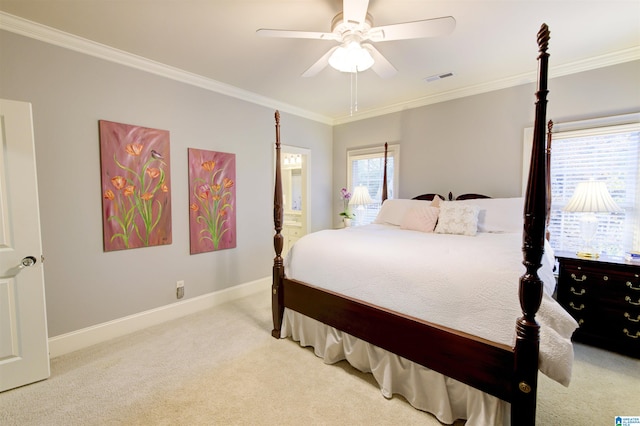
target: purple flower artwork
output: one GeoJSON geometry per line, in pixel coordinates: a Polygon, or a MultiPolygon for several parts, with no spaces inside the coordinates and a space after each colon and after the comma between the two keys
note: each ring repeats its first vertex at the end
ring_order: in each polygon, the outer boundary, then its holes
{"type": "Polygon", "coordinates": [[[210,151],[190,148],[188,152],[189,174],[189,201],[190,253],[194,254],[232,248],[236,248],[236,179],[235,154],[210,151]]]}
{"type": "Polygon", "coordinates": [[[171,214],[169,144],[169,131],[99,120],[103,217],[103,237],[104,251],[111,251],[152,246],[172,244],[171,214]]]}

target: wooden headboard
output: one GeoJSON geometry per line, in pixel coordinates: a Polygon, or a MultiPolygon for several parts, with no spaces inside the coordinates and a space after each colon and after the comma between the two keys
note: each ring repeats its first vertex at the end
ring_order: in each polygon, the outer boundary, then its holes
{"type": "MultiPolygon", "coordinates": [[[[436,195],[443,200],[453,201],[454,200],[452,192],[450,192],[446,198],[439,194],[435,193],[428,193],[422,194],[412,198],[412,199],[417,200],[425,200],[429,201],[434,199],[436,195]]],[[[455,196],[455,200],[463,200],[485,198],[492,198],[486,195],[481,194],[469,193],[465,193],[467,194],[462,194],[456,197],[455,196]]]]}

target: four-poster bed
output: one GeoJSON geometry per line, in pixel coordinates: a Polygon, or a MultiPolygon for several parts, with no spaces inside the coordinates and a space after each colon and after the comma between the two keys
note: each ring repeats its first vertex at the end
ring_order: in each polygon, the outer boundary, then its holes
{"type": "MultiPolygon", "coordinates": [[[[345,275],[340,279],[323,271],[341,269],[337,264],[342,260],[317,260],[323,286],[293,278],[307,274],[294,261],[304,261],[305,242],[300,241],[294,246],[293,261],[288,256],[286,265],[282,257],[283,239],[282,235],[283,211],[280,165],[280,115],[276,111],[276,184],[274,197],[275,251],[272,292],[273,328],[272,335],[277,338],[292,335],[295,340],[313,340],[310,345],[322,353],[325,344],[328,352],[337,350],[333,341],[339,341],[341,352],[336,359],[349,358],[347,353],[361,344],[367,345],[364,352],[383,351],[373,363],[384,365],[382,376],[393,370],[401,376],[384,394],[402,393],[414,406],[436,414],[443,421],[455,420],[458,412],[445,413],[433,399],[446,398],[452,406],[459,405],[454,399],[475,399],[492,402],[462,402],[462,411],[470,423],[510,421],[514,425],[535,424],[536,399],[540,349],[540,328],[536,315],[542,304],[544,323],[563,323],[560,331],[554,329],[546,334],[556,333],[560,345],[565,344],[563,357],[572,356],[570,339],[575,323],[564,311],[558,312],[550,297],[543,292],[544,284],[537,271],[544,262],[547,203],[545,135],[549,30],[544,24],[538,34],[539,58],[539,71],[532,154],[526,197],[522,202],[524,214],[516,240],[508,233],[485,234],[467,241],[466,246],[482,244],[491,239],[508,240],[519,260],[517,270],[511,301],[517,306],[517,312],[508,319],[508,336],[494,336],[491,329],[496,327],[490,324],[476,332],[473,319],[462,326],[447,326],[447,321],[457,321],[457,312],[471,310],[472,299],[451,310],[448,320],[426,320],[413,311],[407,313],[363,297],[334,289],[331,285],[338,281],[352,281],[353,276],[345,275]],[[423,405],[420,401],[422,389],[397,390],[407,365],[410,370],[420,369],[420,374],[410,376],[410,381],[431,380],[431,374],[442,384],[440,394],[426,396],[431,401],[423,405]],[[318,339],[305,335],[308,324],[314,324],[312,334],[319,335],[318,326],[327,333],[318,339]],[[467,411],[484,411],[488,409],[503,412],[485,417],[467,411]],[[525,271],[520,277],[523,264],[525,271]]],[[[367,247],[367,251],[378,250],[361,231],[350,229],[315,233],[319,238],[323,233],[332,238],[340,233],[367,247]]],[[[389,244],[404,244],[395,237],[405,231],[381,223],[373,234],[389,244]]],[[[378,259],[369,269],[374,276],[363,275],[366,282],[376,281],[380,275],[387,276],[386,263],[378,259]],[[383,266],[377,273],[375,264],[383,266]]],[[[412,246],[414,253],[424,253],[424,259],[437,258],[441,252],[422,246],[412,246]]],[[[431,233],[431,238],[439,238],[438,244],[459,244],[460,238],[454,243],[455,236],[431,233]]],[[[481,282],[484,271],[472,271],[466,287],[472,287],[481,282]]],[[[328,243],[321,241],[326,251],[338,252],[338,246],[330,238],[328,243]]],[[[567,384],[571,366],[568,360],[568,373],[566,365],[558,380],[567,384]]],[[[392,253],[397,253],[396,246],[378,248],[381,254],[392,253]]],[[[400,204],[389,199],[382,207],[395,208],[400,204]]],[[[378,368],[369,360],[363,370],[372,371],[378,368]]],[[[320,253],[309,245],[307,259],[320,253]]],[[[433,198],[433,194],[424,194],[416,199],[428,200],[433,198]]],[[[385,293],[381,299],[394,299],[397,295],[385,293]]],[[[402,279],[387,287],[404,286],[402,279]]],[[[484,301],[479,309],[491,312],[484,301]]],[[[458,199],[482,197],[476,193],[458,199]]],[[[458,263],[474,263],[459,257],[458,263]]],[[[412,234],[415,240],[422,239],[423,235],[412,234]]],[[[458,246],[451,246],[450,250],[463,250],[458,246]]],[[[407,269],[402,269],[401,277],[407,275],[407,269]]],[[[414,203],[427,203],[427,201],[410,200],[414,203]]],[[[504,311],[513,312],[512,305],[504,311]]],[[[409,294],[408,299],[420,298],[409,294]]]]}

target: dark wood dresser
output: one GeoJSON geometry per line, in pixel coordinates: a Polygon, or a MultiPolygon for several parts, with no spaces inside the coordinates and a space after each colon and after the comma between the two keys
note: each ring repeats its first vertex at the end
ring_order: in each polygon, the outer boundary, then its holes
{"type": "Polygon", "coordinates": [[[603,256],[597,259],[582,259],[571,253],[565,252],[556,252],[559,265],[559,274],[557,292],[557,300],[578,322],[580,326],[573,335],[573,340],[640,358],[640,265],[630,263],[623,259],[603,256]]]}

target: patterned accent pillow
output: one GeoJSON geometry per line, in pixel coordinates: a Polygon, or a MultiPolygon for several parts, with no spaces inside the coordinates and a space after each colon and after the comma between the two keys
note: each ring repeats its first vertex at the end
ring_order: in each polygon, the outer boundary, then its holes
{"type": "Polygon", "coordinates": [[[408,210],[404,216],[400,226],[401,229],[413,230],[430,233],[433,232],[437,222],[440,209],[432,206],[425,206],[421,207],[414,207],[408,210]]]}
{"type": "Polygon", "coordinates": [[[471,236],[475,236],[478,229],[478,218],[480,210],[478,206],[463,203],[455,201],[443,201],[440,205],[440,212],[438,222],[434,232],[445,234],[455,234],[471,236]]]}

